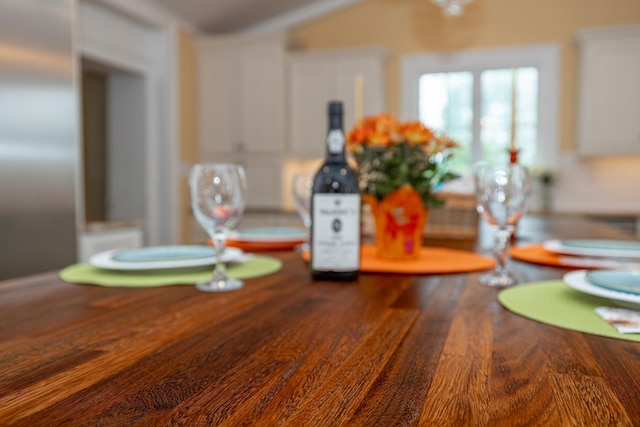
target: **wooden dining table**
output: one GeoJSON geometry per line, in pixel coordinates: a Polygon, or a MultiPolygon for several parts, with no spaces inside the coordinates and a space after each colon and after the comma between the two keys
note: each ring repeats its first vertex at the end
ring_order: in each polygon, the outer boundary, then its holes
{"type": "MultiPolygon", "coordinates": [[[[275,274],[247,280],[241,290],[223,293],[204,293],[185,285],[144,288],[116,288],[62,282],[56,271],[0,282],[0,425],[49,426],[277,426],[531,425],[620,426],[640,425],[640,343],[597,336],[551,326],[519,316],[503,308],[496,298],[499,290],[478,284],[479,273],[424,275],[361,273],[357,282],[312,281],[307,265],[296,252],[269,252],[283,261],[283,268],[275,274]]],[[[527,215],[520,223],[514,244],[536,243],[549,238],[635,238],[624,231],[580,217],[527,215]]],[[[527,282],[560,278],[569,270],[514,261],[509,266],[527,282]]],[[[491,232],[483,227],[478,240],[470,243],[475,252],[489,253],[491,232]]],[[[454,247],[462,242],[447,242],[454,247]]]]}

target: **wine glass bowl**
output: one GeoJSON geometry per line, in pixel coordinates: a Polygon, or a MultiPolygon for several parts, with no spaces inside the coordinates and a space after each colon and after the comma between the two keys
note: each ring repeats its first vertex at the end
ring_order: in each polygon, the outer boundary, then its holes
{"type": "Polygon", "coordinates": [[[212,279],[195,284],[199,290],[212,292],[233,290],[241,288],[244,284],[240,280],[229,278],[226,273],[226,268],[221,260],[229,230],[236,226],[244,210],[247,184],[243,167],[235,164],[195,164],[190,171],[189,184],[192,210],[197,221],[205,230],[211,239],[216,250],[216,259],[212,279]]]}
{"type": "Polygon", "coordinates": [[[495,271],[480,276],[480,282],[485,285],[502,287],[517,284],[520,280],[507,270],[509,241],[518,221],[526,211],[529,196],[531,189],[531,180],[527,168],[519,164],[511,164],[500,166],[494,166],[485,164],[475,168],[477,208],[483,219],[496,228],[494,250],[497,261],[495,271]]]}
{"type": "MultiPolygon", "coordinates": [[[[292,190],[293,200],[297,211],[308,233],[309,233],[311,225],[311,201],[313,186],[314,174],[310,172],[299,172],[294,174],[292,181],[292,190]]],[[[304,250],[308,249],[308,243],[304,243],[300,249],[304,250]]]]}
{"type": "Polygon", "coordinates": [[[480,207],[480,212],[485,220],[491,224],[501,227],[505,227],[509,225],[515,225],[525,210],[529,192],[528,174],[525,168],[519,165],[513,165],[506,168],[496,167],[489,167],[480,178],[479,188],[478,203],[480,207]]]}

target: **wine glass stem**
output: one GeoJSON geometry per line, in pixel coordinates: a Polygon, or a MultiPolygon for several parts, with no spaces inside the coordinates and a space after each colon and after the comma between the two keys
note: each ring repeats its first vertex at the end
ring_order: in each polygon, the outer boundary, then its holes
{"type": "Polygon", "coordinates": [[[304,221],[304,225],[306,230],[306,237],[305,242],[308,244],[310,240],[311,226],[312,225],[311,218],[309,215],[308,217],[306,217],[304,221]]]}
{"type": "Polygon", "coordinates": [[[215,248],[215,266],[213,272],[213,279],[214,281],[222,279],[226,279],[226,267],[222,260],[222,256],[224,252],[227,235],[226,230],[221,228],[219,229],[215,228],[211,233],[211,237],[215,248]]]}
{"type": "Polygon", "coordinates": [[[495,233],[495,254],[497,262],[495,270],[498,274],[503,275],[507,275],[507,264],[509,247],[509,243],[511,235],[511,231],[510,227],[499,227],[495,233]]]}

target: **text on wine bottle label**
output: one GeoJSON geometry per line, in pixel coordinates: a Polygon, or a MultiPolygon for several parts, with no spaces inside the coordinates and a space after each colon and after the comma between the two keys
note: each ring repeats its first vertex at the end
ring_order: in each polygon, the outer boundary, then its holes
{"type": "Polygon", "coordinates": [[[314,194],[313,199],[313,205],[312,268],[316,270],[333,271],[353,271],[359,269],[360,255],[360,203],[361,199],[359,194],[340,194],[331,193],[327,194],[314,194]]]}

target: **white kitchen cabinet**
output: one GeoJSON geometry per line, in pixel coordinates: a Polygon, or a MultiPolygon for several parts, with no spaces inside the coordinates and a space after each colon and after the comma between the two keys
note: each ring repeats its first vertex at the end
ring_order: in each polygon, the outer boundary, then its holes
{"type": "Polygon", "coordinates": [[[281,209],[283,204],[283,160],[282,156],[276,155],[263,155],[261,156],[247,156],[246,160],[243,162],[246,172],[248,184],[248,192],[247,203],[251,208],[260,209],[281,209]]]}
{"type": "Polygon", "coordinates": [[[199,145],[202,153],[213,152],[230,152],[235,151],[242,138],[240,131],[240,99],[239,95],[241,86],[238,76],[239,62],[239,54],[234,45],[222,45],[206,40],[200,46],[200,54],[198,58],[199,86],[199,115],[198,119],[199,131],[199,145]]]}
{"type": "Polygon", "coordinates": [[[363,115],[370,115],[385,112],[385,83],[384,74],[386,49],[375,47],[372,48],[345,49],[326,51],[290,53],[288,60],[289,92],[288,114],[289,120],[288,126],[289,134],[288,143],[290,156],[298,158],[314,158],[324,156],[325,150],[324,140],[327,132],[327,103],[332,100],[342,101],[344,105],[344,127],[346,132],[354,125],[356,89],[356,78],[361,75],[363,83],[363,115]]]}
{"type": "Polygon", "coordinates": [[[205,37],[199,41],[199,144],[201,161],[214,162],[230,162],[243,164],[248,182],[247,207],[254,209],[278,209],[282,207],[281,170],[285,147],[285,37],[280,35],[205,37]]]}
{"type": "Polygon", "coordinates": [[[284,115],[285,111],[285,36],[278,35],[244,36],[204,37],[199,40],[199,139],[201,153],[227,153],[231,152],[266,153],[282,152],[285,147],[284,115]]]}
{"type": "Polygon", "coordinates": [[[578,152],[583,155],[640,154],[640,26],[617,27],[583,30],[576,35],[580,50],[579,112],[578,125],[578,152]]]}

